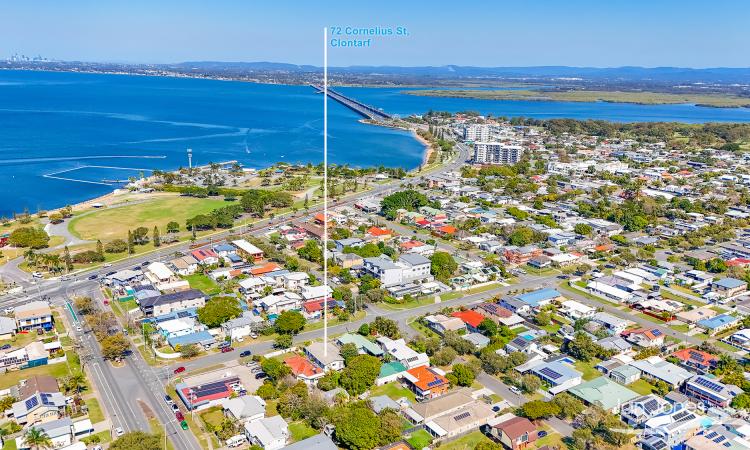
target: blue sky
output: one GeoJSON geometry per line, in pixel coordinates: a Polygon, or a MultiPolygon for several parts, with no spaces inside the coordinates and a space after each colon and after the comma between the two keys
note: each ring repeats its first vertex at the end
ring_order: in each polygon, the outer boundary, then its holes
{"type": "Polygon", "coordinates": [[[136,62],[175,62],[191,60],[241,61],[270,61],[320,65],[322,56],[322,26],[406,26],[410,32],[409,38],[378,38],[369,49],[331,49],[329,56],[331,65],[446,65],[505,66],[560,65],[607,67],[617,66],[750,67],[750,2],[744,0],[680,1],[671,0],[591,1],[586,0],[484,1],[475,0],[389,1],[258,1],[132,0],[125,2],[77,0],[2,1],[3,20],[0,29],[0,58],[18,53],[70,60],[136,62]]]}

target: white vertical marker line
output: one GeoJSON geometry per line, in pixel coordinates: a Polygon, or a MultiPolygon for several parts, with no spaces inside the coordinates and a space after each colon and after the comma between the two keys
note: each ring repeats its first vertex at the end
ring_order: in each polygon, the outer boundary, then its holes
{"type": "Polygon", "coordinates": [[[323,123],[323,141],[324,145],[323,152],[324,176],[324,211],[323,252],[323,272],[324,294],[324,356],[327,356],[328,328],[328,305],[327,303],[328,279],[327,248],[328,240],[328,182],[327,145],[328,141],[327,136],[327,110],[328,88],[328,57],[327,26],[323,28],[324,45],[324,61],[323,66],[324,74],[323,85],[324,89],[323,96],[324,100],[323,105],[324,116],[323,123]]]}

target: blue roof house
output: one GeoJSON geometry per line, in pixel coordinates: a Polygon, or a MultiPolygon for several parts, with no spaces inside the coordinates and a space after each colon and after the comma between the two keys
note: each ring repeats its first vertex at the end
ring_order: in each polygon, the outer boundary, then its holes
{"type": "Polygon", "coordinates": [[[706,330],[709,335],[712,335],[729,329],[739,324],[739,318],[726,314],[722,314],[711,318],[701,320],[697,322],[698,326],[706,330]]]}
{"type": "Polygon", "coordinates": [[[544,306],[557,299],[563,299],[563,297],[556,289],[550,288],[546,288],[519,295],[514,298],[528,305],[532,308],[538,308],[544,306]]]}

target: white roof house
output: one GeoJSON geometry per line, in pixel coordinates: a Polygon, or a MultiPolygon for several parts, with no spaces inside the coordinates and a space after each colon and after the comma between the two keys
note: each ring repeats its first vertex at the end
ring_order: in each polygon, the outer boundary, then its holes
{"type": "Polygon", "coordinates": [[[242,251],[250,255],[262,255],[263,251],[256,246],[244,239],[239,239],[241,240],[236,240],[232,241],[233,245],[242,251]]]}
{"type": "Polygon", "coordinates": [[[389,353],[393,358],[402,364],[408,369],[429,364],[429,357],[424,353],[417,352],[409,347],[406,343],[404,339],[393,340],[385,336],[377,337],[377,341],[385,351],[389,353]]]}
{"type": "Polygon", "coordinates": [[[280,415],[269,417],[245,423],[244,427],[246,436],[251,443],[261,446],[265,450],[278,450],[284,447],[290,435],[287,423],[280,415]]]}
{"type": "Polygon", "coordinates": [[[583,318],[588,318],[592,316],[596,312],[595,308],[589,306],[574,300],[567,300],[561,304],[560,311],[563,314],[575,320],[583,318]]]}
{"type": "Polygon", "coordinates": [[[174,273],[167,266],[167,265],[161,262],[153,262],[147,266],[147,271],[155,277],[159,281],[163,281],[168,280],[174,276],[174,273]]]}
{"type": "Polygon", "coordinates": [[[629,300],[632,296],[631,293],[605,283],[597,281],[591,281],[587,286],[587,288],[591,293],[622,302],[629,300]]]}

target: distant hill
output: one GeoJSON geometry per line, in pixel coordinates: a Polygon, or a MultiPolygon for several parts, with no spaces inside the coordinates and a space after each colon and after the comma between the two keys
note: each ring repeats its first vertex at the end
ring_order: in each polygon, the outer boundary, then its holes
{"type": "MultiPolygon", "coordinates": [[[[333,73],[367,75],[411,76],[445,79],[468,78],[534,79],[579,78],[594,80],[646,81],[678,83],[680,82],[730,83],[750,84],[750,68],[701,68],[659,67],[649,68],[633,66],[606,68],[558,66],[508,67],[484,67],[448,65],[438,66],[403,67],[399,66],[360,66],[332,67],[328,70],[333,73]]],[[[226,62],[202,61],[200,62],[186,62],[170,65],[184,70],[189,69],[221,71],[274,71],[295,73],[318,72],[323,68],[310,65],[299,65],[270,62],[226,62]]]]}

